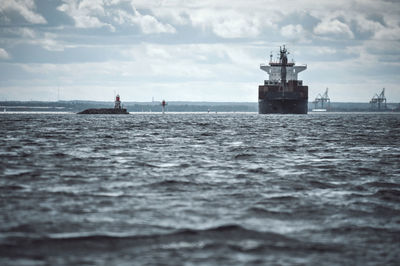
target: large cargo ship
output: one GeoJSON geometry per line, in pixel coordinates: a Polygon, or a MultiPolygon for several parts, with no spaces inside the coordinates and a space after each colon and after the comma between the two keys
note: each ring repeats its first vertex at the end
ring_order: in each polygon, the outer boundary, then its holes
{"type": "Polygon", "coordinates": [[[264,81],[264,85],[259,85],[259,96],[258,100],[259,106],[259,114],[270,114],[274,113],[279,114],[307,114],[308,106],[308,86],[304,86],[302,80],[298,80],[298,73],[307,69],[307,65],[302,65],[296,66],[294,62],[289,63],[287,58],[288,52],[284,45],[280,50],[279,58],[274,62],[271,54],[269,65],[261,64],[260,68],[269,74],[269,79],[264,81]]]}

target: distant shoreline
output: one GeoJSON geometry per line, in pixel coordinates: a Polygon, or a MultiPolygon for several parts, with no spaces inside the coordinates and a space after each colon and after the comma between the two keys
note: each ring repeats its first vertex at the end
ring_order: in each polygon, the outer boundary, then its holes
{"type": "MultiPolygon", "coordinates": [[[[113,108],[114,103],[110,101],[88,101],[75,100],[71,101],[0,101],[0,112],[8,111],[23,112],[31,111],[42,112],[69,112],[74,113],[91,108],[113,108]]],[[[166,107],[167,112],[235,112],[258,112],[258,102],[198,102],[176,101],[170,101],[166,107]]],[[[354,102],[331,102],[329,112],[375,112],[380,110],[372,109],[370,103],[354,102]]],[[[130,112],[140,113],[145,112],[162,112],[161,102],[156,101],[154,102],[123,102],[123,106],[130,112]]],[[[387,110],[380,111],[400,111],[400,103],[387,103],[387,110]]],[[[311,112],[316,106],[310,101],[308,104],[308,112],[311,112]]],[[[317,109],[321,108],[319,105],[317,109]]]]}

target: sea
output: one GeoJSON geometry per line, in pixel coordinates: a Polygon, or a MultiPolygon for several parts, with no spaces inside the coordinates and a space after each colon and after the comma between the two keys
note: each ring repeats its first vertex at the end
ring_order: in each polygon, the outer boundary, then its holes
{"type": "Polygon", "coordinates": [[[307,115],[262,115],[251,113],[138,113],[127,115],[78,115],[70,113],[6,113],[0,113],[0,265],[399,265],[400,257],[400,113],[311,113],[307,115]]]}

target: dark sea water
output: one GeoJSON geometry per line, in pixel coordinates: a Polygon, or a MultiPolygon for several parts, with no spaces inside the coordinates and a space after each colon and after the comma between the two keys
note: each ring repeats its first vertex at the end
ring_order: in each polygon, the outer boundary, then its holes
{"type": "Polygon", "coordinates": [[[124,116],[59,114],[5,114],[0,115],[0,265],[258,265],[399,265],[400,257],[400,114],[369,113],[363,114],[335,113],[300,115],[216,114],[133,114],[124,116]]]}

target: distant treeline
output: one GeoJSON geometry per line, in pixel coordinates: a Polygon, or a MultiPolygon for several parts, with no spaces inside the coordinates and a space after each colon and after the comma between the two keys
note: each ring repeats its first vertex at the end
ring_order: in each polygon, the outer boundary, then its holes
{"type": "MultiPolygon", "coordinates": [[[[77,112],[91,108],[113,108],[114,104],[113,102],[90,101],[59,101],[55,102],[35,101],[2,101],[0,104],[1,112],[4,108],[7,111],[44,111],[77,112]]],[[[258,104],[255,102],[188,102],[170,101],[172,102],[167,102],[166,111],[171,112],[258,112],[258,104]]],[[[332,102],[330,105],[329,111],[336,112],[360,112],[377,111],[368,103],[352,103],[332,102]]],[[[123,102],[123,107],[127,109],[130,112],[162,112],[161,102],[123,102]]],[[[400,103],[387,103],[387,111],[400,111],[400,103]]],[[[310,102],[308,106],[309,111],[315,108],[314,104],[310,102]]],[[[317,108],[321,108],[319,105],[317,108]]]]}
{"type": "MultiPolygon", "coordinates": [[[[398,103],[388,103],[385,110],[382,104],[379,110],[377,106],[378,105],[372,105],[369,103],[344,102],[332,102],[328,105],[326,104],[322,107],[325,109],[332,112],[364,112],[387,111],[400,111],[400,104],[398,103]]],[[[317,105],[317,107],[314,103],[310,102],[308,104],[308,110],[311,111],[315,108],[317,109],[321,109],[321,105],[317,105]]]]}
{"type": "MultiPolygon", "coordinates": [[[[0,108],[10,111],[52,111],[77,112],[91,108],[114,108],[114,102],[86,101],[59,101],[55,102],[27,101],[4,101],[0,103],[0,108]]],[[[258,108],[257,104],[244,102],[243,103],[229,102],[167,102],[166,111],[173,112],[257,112],[258,108]]],[[[162,112],[161,102],[123,102],[123,108],[126,108],[130,112],[162,112]]]]}

